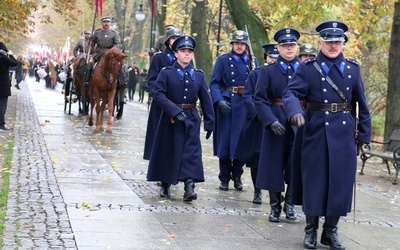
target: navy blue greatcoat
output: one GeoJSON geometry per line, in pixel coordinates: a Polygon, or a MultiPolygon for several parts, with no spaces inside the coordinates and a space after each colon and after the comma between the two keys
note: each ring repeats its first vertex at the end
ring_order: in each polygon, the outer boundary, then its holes
{"type": "Polygon", "coordinates": [[[292,201],[296,204],[301,205],[305,214],[311,216],[344,216],[351,211],[352,193],[357,165],[355,131],[355,114],[354,110],[358,101],[360,123],[358,127],[359,131],[357,140],[366,143],[370,143],[371,129],[371,120],[364,92],[363,84],[358,63],[349,59],[345,59],[342,53],[333,63],[320,52],[316,58],[308,60],[301,64],[284,93],[285,109],[289,118],[298,113],[304,113],[306,122],[304,126],[299,129],[295,141],[301,145],[295,149],[301,149],[301,153],[293,152],[297,155],[301,154],[300,160],[292,162],[292,201]],[[306,110],[302,109],[299,104],[299,99],[311,103],[329,104],[334,103],[344,103],[336,92],[325,79],[327,74],[343,93],[348,101],[353,106],[353,111],[345,111],[337,112],[306,110]],[[324,76],[319,73],[312,64],[316,61],[322,69],[324,76]]]}
{"type": "Polygon", "coordinates": [[[214,155],[218,156],[221,159],[234,159],[235,150],[241,130],[243,124],[246,117],[247,112],[242,95],[223,89],[225,88],[235,86],[244,86],[248,73],[248,56],[245,52],[241,57],[236,55],[232,51],[218,57],[215,64],[210,83],[210,92],[214,106],[219,100],[225,100],[231,104],[231,112],[228,114],[224,114],[217,108],[215,109],[216,121],[216,128],[213,135],[213,143],[214,155]]]}
{"type": "Polygon", "coordinates": [[[261,121],[258,118],[258,113],[255,107],[254,100],[254,96],[256,83],[258,78],[260,68],[257,68],[250,72],[246,81],[244,90],[243,95],[242,94],[247,111],[247,116],[245,120],[239,137],[237,146],[235,152],[234,158],[242,161],[246,163],[248,167],[257,167],[258,165],[262,135],[263,129],[261,121]]]}
{"type": "Polygon", "coordinates": [[[200,132],[201,120],[197,108],[187,109],[184,110],[175,104],[193,104],[200,100],[204,121],[204,130],[214,130],[214,112],[208,87],[203,72],[190,65],[183,69],[176,61],[172,67],[167,67],[162,70],[157,78],[154,88],[154,100],[161,109],[161,114],[155,135],[154,144],[150,159],[147,176],[147,181],[159,181],[171,184],[176,184],[187,179],[192,179],[196,182],[200,182],[204,181],[204,173],[202,159],[202,151],[200,139],[200,132]],[[185,122],[170,120],[182,111],[187,115],[185,122]]]}
{"type": "MultiPolygon", "coordinates": [[[[155,83],[158,75],[162,68],[172,65],[176,59],[175,58],[174,53],[170,47],[166,47],[166,48],[163,52],[159,52],[153,55],[153,57],[148,71],[148,75],[147,79],[148,83],[149,93],[153,93],[155,88],[155,83]]],[[[150,158],[151,152],[153,145],[154,138],[154,134],[156,130],[159,118],[161,113],[161,109],[154,103],[152,103],[149,114],[147,126],[143,158],[149,160],[150,158]]]]}
{"type": "Polygon", "coordinates": [[[283,192],[285,189],[284,183],[290,183],[290,157],[292,144],[294,137],[294,132],[290,124],[287,119],[286,114],[282,105],[274,105],[270,100],[282,100],[283,92],[299,64],[297,56],[289,63],[279,55],[277,61],[261,67],[255,90],[255,104],[260,120],[262,121],[264,130],[262,136],[262,142],[260,150],[260,156],[257,176],[256,187],[274,192],[283,192]],[[284,135],[277,135],[273,133],[269,126],[275,121],[279,121],[286,129],[284,135]]]}

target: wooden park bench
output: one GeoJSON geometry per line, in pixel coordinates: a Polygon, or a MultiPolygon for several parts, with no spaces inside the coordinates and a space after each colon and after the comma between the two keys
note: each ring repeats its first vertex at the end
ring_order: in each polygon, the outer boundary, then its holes
{"type": "Polygon", "coordinates": [[[363,171],[367,160],[372,157],[378,157],[382,159],[385,163],[389,174],[391,174],[389,163],[392,163],[394,168],[396,172],[395,177],[393,184],[396,185],[400,167],[400,146],[395,147],[393,142],[400,142],[400,129],[395,129],[392,133],[389,140],[385,142],[382,142],[371,140],[371,143],[369,145],[365,144],[362,148],[360,157],[362,161],[362,166],[360,174],[363,175],[364,173],[363,171]]]}

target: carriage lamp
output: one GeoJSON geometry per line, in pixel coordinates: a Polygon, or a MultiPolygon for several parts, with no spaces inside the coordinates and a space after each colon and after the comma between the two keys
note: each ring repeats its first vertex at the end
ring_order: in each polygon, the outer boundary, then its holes
{"type": "Polygon", "coordinates": [[[143,4],[141,3],[140,2],[139,9],[140,10],[136,11],[135,16],[136,20],[141,21],[145,19],[145,14],[143,10],[143,4]]]}

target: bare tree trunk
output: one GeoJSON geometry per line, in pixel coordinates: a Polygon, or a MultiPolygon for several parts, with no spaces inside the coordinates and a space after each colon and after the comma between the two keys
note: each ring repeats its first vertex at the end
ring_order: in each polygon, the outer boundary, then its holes
{"type": "Polygon", "coordinates": [[[259,18],[251,11],[249,6],[248,1],[229,0],[225,0],[227,6],[232,18],[234,23],[239,30],[245,30],[245,25],[247,25],[250,37],[251,42],[255,57],[257,57],[260,63],[263,61],[263,50],[262,45],[269,43],[268,33],[266,31],[263,24],[259,18]]]}
{"type": "Polygon", "coordinates": [[[388,140],[392,131],[399,127],[400,121],[400,100],[399,96],[400,90],[400,0],[395,5],[392,28],[391,39],[389,54],[389,61],[388,65],[389,69],[388,83],[387,94],[386,113],[385,120],[385,131],[384,135],[385,140],[388,140]]]}
{"type": "Polygon", "coordinates": [[[207,35],[207,24],[206,20],[207,14],[207,10],[206,6],[208,1],[198,2],[194,1],[195,4],[192,10],[191,21],[191,35],[196,39],[197,45],[195,51],[195,64],[197,68],[201,68],[204,71],[207,82],[210,78],[213,66],[212,57],[207,35]]]}

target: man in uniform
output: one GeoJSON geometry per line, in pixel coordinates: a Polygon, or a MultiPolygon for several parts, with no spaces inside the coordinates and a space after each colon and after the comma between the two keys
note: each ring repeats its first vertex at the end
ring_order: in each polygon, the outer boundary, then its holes
{"type": "MultiPolygon", "coordinates": [[[[156,53],[153,57],[149,68],[147,81],[148,81],[149,94],[153,94],[156,86],[156,80],[159,73],[162,69],[167,66],[171,66],[176,60],[172,46],[175,40],[184,34],[178,29],[174,28],[168,31],[165,43],[166,47],[164,51],[156,53]]],[[[153,145],[155,133],[157,129],[158,124],[162,110],[156,103],[152,103],[149,114],[148,120],[145,140],[144,153],[143,158],[149,160],[152,152],[153,145]]],[[[165,198],[170,198],[170,183],[161,183],[160,197],[165,198]]]]}
{"type": "Polygon", "coordinates": [[[164,51],[166,47],[165,43],[168,31],[176,27],[173,27],[175,26],[170,24],[165,26],[165,35],[159,36],[154,47],[154,48],[153,52],[164,51]]]}
{"type": "Polygon", "coordinates": [[[231,40],[232,50],[228,53],[222,55],[217,58],[211,78],[210,85],[210,91],[213,102],[215,106],[216,126],[213,138],[214,153],[219,159],[219,176],[220,182],[219,189],[225,191],[229,190],[229,182],[232,178],[235,190],[243,190],[241,178],[243,171],[244,162],[234,158],[234,154],[243,123],[244,123],[247,113],[246,107],[242,96],[245,82],[250,71],[249,67],[250,61],[247,51],[249,44],[249,37],[246,31],[238,30],[234,32],[231,40]]]}
{"type": "Polygon", "coordinates": [[[80,39],[77,43],[73,50],[73,53],[74,57],[75,57],[80,56],[78,55],[85,53],[83,54],[87,55],[89,47],[90,38],[91,36],[91,32],[90,30],[86,30],[84,33],[84,39],[80,39]]]}
{"type": "Polygon", "coordinates": [[[283,202],[281,192],[285,192],[285,182],[288,186],[284,198],[284,205],[283,210],[286,214],[286,219],[293,221],[297,219],[297,215],[291,200],[290,183],[290,161],[291,149],[294,136],[294,131],[287,120],[283,105],[282,96],[284,90],[300,63],[296,55],[297,49],[297,44],[300,34],[297,30],[290,28],[284,28],[277,31],[274,36],[274,40],[278,43],[277,48],[279,52],[279,56],[276,62],[268,64],[260,69],[259,75],[255,90],[255,106],[264,128],[262,142],[260,150],[260,157],[257,176],[256,187],[262,189],[269,190],[271,212],[269,216],[269,222],[279,222],[282,209],[281,203],[283,202]]]}
{"type": "Polygon", "coordinates": [[[337,227],[340,216],[345,216],[351,211],[352,193],[357,167],[357,149],[361,148],[362,144],[370,142],[371,130],[371,118],[364,93],[363,83],[358,63],[353,60],[345,58],[342,52],[345,41],[345,33],[348,29],[347,25],[340,21],[326,21],[317,26],[316,30],[320,36],[319,43],[320,50],[316,58],[310,59],[300,65],[296,73],[284,92],[284,105],[287,116],[292,124],[299,127],[295,141],[301,140],[301,159],[292,162],[293,203],[301,206],[306,217],[304,247],[308,249],[315,249],[317,244],[317,233],[319,221],[319,216],[325,216],[320,244],[326,245],[333,249],[345,249],[337,235],[337,227]],[[302,99],[307,101],[304,110],[299,104],[302,99]]]}
{"type": "Polygon", "coordinates": [[[86,86],[89,86],[89,82],[92,71],[93,66],[95,62],[99,61],[104,54],[106,52],[113,47],[117,47],[120,48],[120,38],[116,31],[110,28],[111,17],[106,16],[101,19],[102,28],[95,30],[91,38],[91,47],[90,51],[95,54],[91,58],[86,68],[85,81],[84,81],[86,86]]]}
{"type": "MultiPolygon", "coordinates": [[[[258,67],[251,71],[246,81],[243,93],[243,97],[247,110],[247,116],[242,128],[236,149],[235,156],[238,159],[246,163],[246,166],[250,168],[250,171],[254,188],[254,192],[253,203],[258,204],[262,204],[262,196],[261,189],[256,187],[256,183],[261,141],[262,137],[260,136],[263,130],[261,121],[258,118],[258,114],[254,104],[254,97],[255,87],[258,78],[260,67],[258,67]]],[[[277,44],[266,44],[262,46],[264,49],[264,59],[265,61],[264,66],[277,60],[279,54],[277,48],[277,44]]]]}
{"type": "Polygon", "coordinates": [[[317,49],[310,43],[304,43],[300,45],[298,57],[300,61],[300,62],[304,62],[306,60],[310,58],[316,57],[318,53],[317,49]]]}
{"type": "Polygon", "coordinates": [[[180,181],[184,182],[184,191],[183,200],[188,201],[197,200],[197,195],[194,190],[195,186],[194,182],[204,182],[204,172],[202,158],[202,151],[200,139],[200,128],[202,120],[198,114],[196,102],[200,101],[204,119],[204,128],[207,132],[206,139],[210,138],[214,125],[214,116],[213,107],[203,72],[199,69],[195,69],[192,64],[192,61],[196,44],[194,38],[187,36],[181,36],[173,43],[172,48],[177,59],[172,66],[164,67],[158,75],[155,85],[153,87],[154,101],[162,110],[159,120],[159,125],[156,130],[154,144],[151,155],[147,177],[147,181],[160,181],[163,183],[176,184],[180,181]]]}

